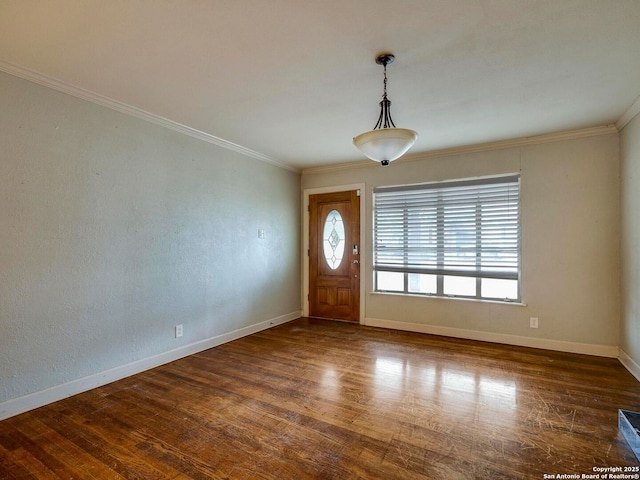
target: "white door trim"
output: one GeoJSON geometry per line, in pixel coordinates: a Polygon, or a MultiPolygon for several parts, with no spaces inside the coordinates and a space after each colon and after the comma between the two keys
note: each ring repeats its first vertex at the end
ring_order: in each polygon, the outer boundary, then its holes
{"type": "Polygon", "coordinates": [[[309,316],[309,302],[308,298],[309,290],[309,259],[308,255],[309,245],[309,195],[356,190],[360,190],[360,237],[359,241],[360,249],[360,282],[359,286],[360,290],[360,324],[364,324],[365,314],[365,279],[367,274],[366,247],[362,240],[364,237],[365,201],[366,187],[364,183],[346,185],[305,189],[302,197],[303,210],[302,252],[302,294],[303,316],[309,316]]]}

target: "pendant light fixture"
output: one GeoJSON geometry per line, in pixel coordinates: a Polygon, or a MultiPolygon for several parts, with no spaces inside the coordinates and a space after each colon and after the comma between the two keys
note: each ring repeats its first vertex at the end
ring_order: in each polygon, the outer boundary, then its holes
{"type": "Polygon", "coordinates": [[[395,160],[407,152],[415,142],[417,135],[415,131],[408,129],[400,128],[396,128],[391,116],[390,111],[391,102],[387,97],[387,78],[386,69],[387,65],[393,62],[395,58],[394,54],[386,53],[379,55],[376,59],[376,63],[384,66],[384,89],[382,99],[379,105],[381,109],[379,118],[373,130],[361,134],[353,138],[353,143],[362,153],[373,161],[380,162],[382,166],[388,166],[391,161],[395,160]]]}

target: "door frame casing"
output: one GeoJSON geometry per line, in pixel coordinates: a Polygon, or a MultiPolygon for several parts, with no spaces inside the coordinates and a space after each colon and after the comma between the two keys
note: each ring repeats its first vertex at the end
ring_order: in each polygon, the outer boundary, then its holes
{"type": "Polygon", "coordinates": [[[360,294],[359,317],[359,323],[364,325],[365,301],[364,289],[366,284],[365,279],[368,271],[366,261],[366,245],[363,244],[364,233],[365,205],[365,197],[366,191],[364,183],[335,186],[304,189],[302,201],[303,209],[302,236],[302,296],[303,316],[307,317],[309,314],[309,258],[308,254],[309,246],[309,196],[319,194],[356,190],[360,190],[360,237],[358,241],[360,248],[360,280],[359,284],[360,294]]]}

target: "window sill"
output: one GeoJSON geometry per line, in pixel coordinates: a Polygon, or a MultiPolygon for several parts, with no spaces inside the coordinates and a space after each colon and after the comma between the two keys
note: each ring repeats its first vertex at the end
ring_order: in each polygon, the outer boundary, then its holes
{"type": "Polygon", "coordinates": [[[393,292],[386,292],[370,291],[370,295],[394,296],[418,298],[433,300],[444,300],[449,301],[451,300],[467,302],[484,303],[513,306],[524,307],[528,305],[526,303],[518,302],[508,302],[496,300],[455,297],[449,297],[430,295],[413,294],[409,293],[393,292]]]}

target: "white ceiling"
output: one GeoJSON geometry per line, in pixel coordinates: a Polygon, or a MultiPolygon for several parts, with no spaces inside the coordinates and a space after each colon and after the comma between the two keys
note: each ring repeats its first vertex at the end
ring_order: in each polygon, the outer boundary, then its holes
{"type": "Polygon", "coordinates": [[[33,73],[112,99],[255,151],[271,159],[299,169],[365,159],[350,142],[353,136],[374,127],[382,90],[382,68],[373,61],[379,52],[395,53],[397,61],[388,67],[390,97],[395,125],[416,130],[420,136],[411,153],[611,124],[625,113],[640,94],[640,0],[315,0],[3,0],[0,4],[0,69],[33,73]]]}

